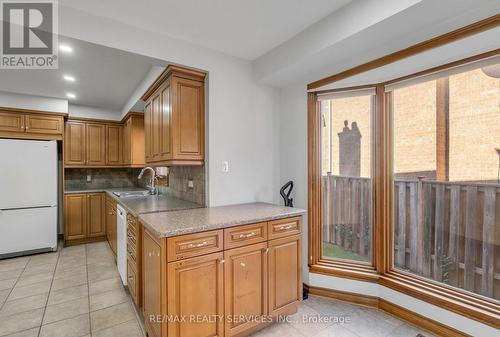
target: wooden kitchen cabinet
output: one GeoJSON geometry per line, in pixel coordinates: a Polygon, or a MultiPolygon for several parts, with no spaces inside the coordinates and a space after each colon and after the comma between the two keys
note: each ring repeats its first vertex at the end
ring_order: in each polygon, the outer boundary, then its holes
{"type": "Polygon", "coordinates": [[[223,298],[224,294],[223,271],[223,253],[221,252],[169,263],[167,275],[168,307],[167,312],[175,317],[192,317],[192,315],[200,317],[199,321],[196,320],[184,322],[170,322],[168,325],[168,337],[185,337],[196,336],[201,337],[220,336],[224,336],[224,329],[223,320],[213,318],[220,317],[224,314],[223,298]]]}
{"type": "Polygon", "coordinates": [[[85,140],[86,146],[86,159],[85,164],[89,166],[102,166],[106,165],[106,129],[104,125],[96,123],[86,123],[86,136],[85,140]]]}
{"type": "Polygon", "coordinates": [[[104,239],[106,233],[105,214],[105,193],[79,193],[77,194],[66,194],[64,198],[64,220],[65,226],[64,235],[65,243],[69,244],[89,242],[104,239]]]}
{"type": "Polygon", "coordinates": [[[87,196],[84,192],[83,194],[69,194],[65,195],[64,209],[65,229],[65,241],[86,239],[87,233],[87,196]]]}
{"type": "Polygon", "coordinates": [[[123,164],[132,167],[145,167],[145,150],[144,115],[137,113],[132,113],[125,119],[123,133],[123,164]]]}
{"type": "Polygon", "coordinates": [[[151,163],[157,165],[204,165],[205,114],[204,91],[206,73],[176,66],[170,65],[152,85],[142,97],[146,103],[144,116],[145,120],[145,133],[146,163],[151,163]]]}
{"type": "Polygon", "coordinates": [[[64,120],[63,114],[52,113],[32,112],[28,110],[6,108],[2,108],[0,111],[0,137],[5,138],[12,138],[50,140],[62,140],[64,120]]]}
{"type": "Polygon", "coordinates": [[[226,336],[246,336],[266,326],[267,322],[249,319],[240,319],[241,316],[250,317],[287,315],[295,313],[302,298],[302,268],[301,259],[302,251],[301,240],[302,216],[221,229],[188,234],[166,238],[159,238],[140,225],[143,229],[142,252],[142,273],[143,307],[147,333],[151,337],[226,336]],[[172,320],[161,323],[149,321],[150,315],[163,317],[167,314],[172,320]],[[189,321],[193,315],[201,315],[201,321],[189,321]],[[174,320],[185,316],[188,321],[174,320]]]}
{"type": "Polygon", "coordinates": [[[138,219],[129,213],[127,216],[127,268],[128,288],[134,302],[138,308],[142,307],[142,279],[141,275],[142,271],[142,233],[141,226],[138,221],[138,219]]]}
{"type": "Polygon", "coordinates": [[[106,238],[115,257],[117,253],[117,217],[116,202],[111,197],[107,196],[106,199],[106,206],[105,210],[106,214],[106,238]]]}
{"type": "Polygon", "coordinates": [[[102,237],[106,235],[105,212],[105,193],[88,193],[87,196],[88,220],[87,237],[102,237]]]}
{"type": "Polygon", "coordinates": [[[269,307],[268,314],[274,316],[288,313],[295,308],[296,303],[302,300],[302,272],[301,257],[302,253],[301,244],[301,234],[288,237],[272,240],[268,242],[269,252],[269,284],[269,307]]]}
{"type": "Polygon", "coordinates": [[[149,337],[159,337],[166,336],[166,329],[162,335],[162,332],[164,324],[149,318],[160,315],[164,312],[162,303],[163,299],[162,292],[166,290],[162,287],[164,280],[161,273],[164,273],[166,265],[162,263],[162,248],[160,244],[149,231],[144,230],[143,235],[142,259],[143,263],[143,312],[145,320],[145,327],[149,337]]]}
{"type": "MultiPolygon", "coordinates": [[[[232,249],[224,252],[225,312],[225,317],[254,317],[267,315],[268,307],[267,299],[268,283],[268,267],[267,269],[268,252],[267,243],[265,242],[244,247],[232,249]]],[[[225,337],[234,336],[249,330],[258,325],[259,322],[248,320],[226,320],[225,325],[225,337]]]]}
{"type": "Polygon", "coordinates": [[[120,125],[106,125],[106,166],[118,166],[123,165],[123,127],[120,125]]]}
{"type": "Polygon", "coordinates": [[[65,125],[64,152],[64,161],[66,166],[84,166],[86,163],[86,123],[77,121],[68,121],[65,125]]]}

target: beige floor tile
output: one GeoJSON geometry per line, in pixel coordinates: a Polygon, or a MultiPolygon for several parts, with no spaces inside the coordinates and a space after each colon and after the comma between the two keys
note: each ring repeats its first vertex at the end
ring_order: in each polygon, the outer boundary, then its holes
{"type": "Polygon", "coordinates": [[[334,323],[313,323],[318,322],[322,315],[315,310],[306,305],[303,302],[299,307],[298,312],[295,314],[290,316],[290,325],[303,334],[307,336],[313,335],[333,324],[334,323]]]}
{"type": "Polygon", "coordinates": [[[90,323],[88,314],[78,316],[45,325],[42,325],[39,336],[42,337],[78,337],[87,335],[90,331],[90,323]]]}
{"type": "Polygon", "coordinates": [[[7,265],[9,265],[13,263],[19,263],[17,264],[24,263],[25,266],[28,262],[30,258],[30,256],[20,256],[22,257],[17,257],[4,259],[0,260],[0,266],[7,265]]]}
{"type": "Polygon", "coordinates": [[[110,265],[97,266],[89,265],[88,268],[88,278],[89,282],[112,278],[119,276],[118,270],[117,269],[115,265],[109,266],[110,265]]]}
{"type": "Polygon", "coordinates": [[[113,290],[123,289],[123,286],[120,278],[119,277],[115,277],[115,278],[108,279],[91,282],[89,282],[89,294],[92,295],[113,290]]]}
{"type": "Polygon", "coordinates": [[[90,314],[91,318],[91,322],[93,331],[97,331],[132,320],[136,319],[135,313],[131,303],[127,302],[122,304],[92,312],[90,314]]]}
{"type": "Polygon", "coordinates": [[[35,328],[34,328],[22,331],[7,335],[7,336],[4,337],[38,337],[38,334],[40,329],[41,328],[37,327],[35,328]]]}
{"type": "Polygon", "coordinates": [[[12,291],[7,299],[9,301],[35,295],[49,292],[51,281],[45,281],[25,286],[18,287],[17,284],[12,291]]]}
{"type": "Polygon", "coordinates": [[[30,285],[36,283],[52,280],[53,276],[53,272],[45,272],[47,273],[43,273],[32,275],[23,275],[21,276],[16,284],[16,286],[25,286],[30,285]]]}
{"type": "Polygon", "coordinates": [[[30,276],[34,275],[47,273],[54,272],[56,264],[41,264],[39,265],[34,265],[29,267],[27,266],[22,273],[21,276],[30,276]]]}
{"type": "Polygon", "coordinates": [[[0,320],[0,336],[2,336],[25,330],[39,326],[41,324],[44,308],[40,309],[37,309],[30,311],[25,312],[4,317],[0,320]]]}
{"type": "Polygon", "coordinates": [[[70,318],[84,314],[89,313],[89,302],[88,297],[83,297],[83,298],[54,305],[47,306],[44,316],[42,325],[70,318]]]}
{"type": "Polygon", "coordinates": [[[352,315],[350,323],[345,325],[344,327],[354,333],[360,336],[380,337],[384,337],[397,327],[397,325],[401,325],[402,321],[391,319],[387,319],[385,314],[374,309],[365,308],[357,309],[352,315]]]}
{"type": "Polygon", "coordinates": [[[11,291],[10,289],[6,290],[1,290],[0,293],[0,308],[3,303],[4,303],[11,291]]]}
{"type": "Polygon", "coordinates": [[[338,325],[334,325],[330,326],[316,334],[313,335],[316,337],[361,337],[342,326],[338,325]]]}
{"type": "Polygon", "coordinates": [[[252,333],[252,337],[303,337],[305,336],[289,324],[287,323],[275,323],[270,326],[253,334],[252,333]]]}
{"type": "Polygon", "coordinates": [[[10,315],[22,312],[34,310],[35,309],[44,308],[46,305],[48,293],[40,294],[6,302],[0,311],[0,316],[10,315]]]}
{"type": "Polygon", "coordinates": [[[56,263],[59,256],[59,252],[54,252],[52,253],[47,253],[35,255],[32,255],[28,264],[29,267],[32,264],[41,264],[56,263]]]}
{"type": "Polygon", "coordinates": [[[81,265],[73,266],[66,268],[60,268],[58,264],[55,272],[54,279],[65,278],[74,276],[76,274],[85,274],[87,273],[87,269],[86,265],[81,265]]]}
{"type": "Polygon", "coordinates": [[[90,311],[94,311],[102,309],[126,302],[130,300],[130,296],[122,289],[114,290],[93,295],[90,296],[90,311]]]}
{"type": "Polygon", "coordinates": [[[71,277],[62,278],[54,279],[52,285],[51,290],[54,291],[67,288],[86,284],[87,282],[87,274],[85,273],[78,273],[80,274],[76,274],[71,277]]]}
{"type": "Polygon", "coordinates": [[[1,280],[0,283],[0,290],[4,290],[13,288],[17,280],[18,279],[11,279],[7,280],[1,280]]]}
{"type": "Polygon", "coordinates": [[[87,285],[79,285],[81,286],[72,287],[54,291],[51,292],[49,296],[48,305],[58,304],[64,302],[78,299],[84,297],[88,297],[88,289],[87,285]]]}
{"type": "Polygon", "coordinates": [[[12,261],[14,262],[0,264],[0,273],[6,272],[7,271],[11,271],[20,269],[24,269],[28,261],[29,260],[21,260],[17,261],[12,261]]]}
{"type": "Polygon", "coordinates": [[[0,272],[0,280],[17,279],[21,274],[23,270],[24,269],[13,269],[15,270],[11,270],[0,272]]]}
{"type": "Polygon", "coordinates": [[[93,337],[113,337],[117,336],[124,337],[143,337],[142,332],[136,320],[131,320],[131,321],[113,326],[113,327],[108,328],[92,333],[93,337]]]}
{"type": "Polygon", "coordinates": [[[344,302],[327,298],[322,297],[313,295],[309,295],[309,298],[302,303],[310,307],[319,313],[323,315],[346,315],[358,309],[359,306],[344,302]]]}
{"type": "Polygon", "coordinates": [[[115,265],[115,259],[113,254],[108,255],[110,256],[91,256],[87,257],[87,265],[104,265],[108,266],[111,265],[115,265]]]}

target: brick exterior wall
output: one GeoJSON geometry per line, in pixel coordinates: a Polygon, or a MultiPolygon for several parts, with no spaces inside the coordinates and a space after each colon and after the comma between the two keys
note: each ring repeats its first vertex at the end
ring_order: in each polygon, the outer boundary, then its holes
{"type": "MultiPolygon", "coordinates": [[[[496,182],[498,172],[499,158],[495,149],[500,147],[500,80],[486,75],[480,69],[449,76],[449,181],[473,181],[496,182]]],[[[395,90],[393,94],[394,122],[394,172],[401,177],[414,177],[421,175],[434,179],[436,175],[436,103],[436,81],[430,81],[395,90]]],[[[344,120],[349,121],[349,127],[356,121],[361,134],[361,177],[370,177],[371,118],[369,96],[337,99],[329,102],[322,102],[322,111],[325,117],[323,144],[323,174],[330,171],[335,175],[339,174],[339,134],[344,127],[344,120]],[[332,163],[330,167],[329,148],[330,120],[329,111],[331,102],[333,102],[332,125],[332,163]]]]}

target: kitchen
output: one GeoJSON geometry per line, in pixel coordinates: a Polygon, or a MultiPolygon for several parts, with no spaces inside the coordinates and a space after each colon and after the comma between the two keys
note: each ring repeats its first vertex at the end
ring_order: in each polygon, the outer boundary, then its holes
{"type": "MultiPolygon", "coordinates": [[[[107,311],[128,298],[140,320],[140,326],[148,336],[248,335],[267,326],[270,322],[217,320],[211,321],[211,317],[276,317],[295,313],[302,298],[302,209],[262,203],[249,203],[207,208],[206,149],[205,97],[207,72],[67,38],[60,44],[61,68],[43,78],[31,78],[33,85],[18,92],[1,92],[3,96],[20,105],[0,108],[0,148],[5,159],[2,165],[1,228],[0,256],[6,265],[29,258],[28,267],[38,258],[59,255],[47,307],[40,330],[41,335],[59,333],[53,325],[75,310],[81,312],[80,300],[73,303],[79,308],[69,308],[66,299],[57,300],[57,292],[78,292],[87,277],[90,290],[94,280],[107,280],[118,275],[122,285],[89,297],[90,325],[96,324],[107,311]],[[69,91],[66,111],[27,109],[32,102],[52,108],[62,106],[61,101],[40,95],[49,91],[56,93],[62,84],[47,88],[36,84],[66,82],[79,96],[69,91]],[[129,73],[114,98],[104,91],[127,67],[135,67],[135,73],[129,73]],[[160,323],[155,318],[168,315],[175,317],[200,316],[204,321],[160,323]],[[118,120],[97,118],[89,114],[89,110],[102,115],[123,116],[118,120]],[[51,318],[51,310],[63,310],[67,313],[51,318]],[[90,83],[91,74],[104,71],[101,83],[97,74],[90,83]],[[68,262],[75,268],[65,267],[65,253],[69,254],[68,262]],[[110,112],[114,106],[122,107],[122,111],[110,112]],[[59,278],[73,271],[75,275],[59,278]]],[[[7,312],[17,313],[16,303],[31,300],[31,296],[15,295],[41,284],[35,276],[32,284],[22,270],[18,281],[6,301],[7,312]]],[[[10,73],[11,81],[21,83],[26,79],[10,73]]],[[[48,280],[53,269],[43,274],[48,280]]],[[[6,273],[7,280],[18,275],[6,273]]]]}

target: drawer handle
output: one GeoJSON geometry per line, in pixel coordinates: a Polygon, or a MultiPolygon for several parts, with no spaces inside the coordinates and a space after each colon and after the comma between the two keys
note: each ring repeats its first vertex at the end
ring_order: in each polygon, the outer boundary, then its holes
{"type": "Polygon", "coordinates": [[[250,238],[257,235],[255,232],[252,232],[248,234],[240,234],[239,236],[240,240],[242,238],[250,238]]]}
{"type": "Polygon", "coordinates": [[[222,264],[226,263],[225,262],[225,260],[223,259],[219,259],[219,263],[222,264]]]}
{"type": "Polygon", "coordinates": [[[287,230],[291,229],[295,227],[294,225],[286,225],[281,226],[277,229],[280,231],[287,230]]]}
{"type": "Polygon", "coordinates": [[[208,242],[206,241],[203,242],[198,244],[190,244],[186,247],[191,248],[198,248],[208,245],[208,242]]]}
{"type": "Polygon", "coordinates": [[[264,254],[268,254],[269,250],[269,248],[265,248],[264,250],[263,248],[264,254]]]}

